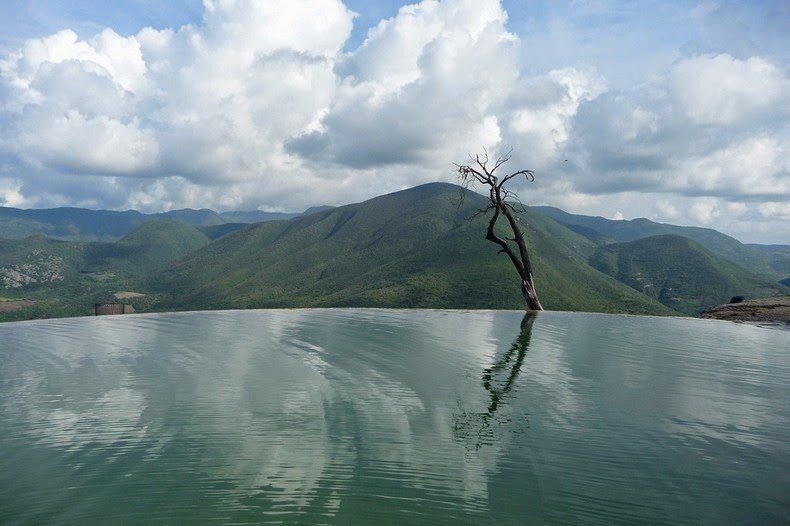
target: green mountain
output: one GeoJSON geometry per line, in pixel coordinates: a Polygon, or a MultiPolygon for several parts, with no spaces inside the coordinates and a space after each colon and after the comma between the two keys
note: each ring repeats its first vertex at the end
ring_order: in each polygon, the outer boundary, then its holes
{"type": "Polygon", "coordinates": [[[301,215],[308,215],[333,208],[332,206],[323,205],[321,206],[314,206],[307,209],[303,213],[283,212],[273,212],[257,210],[245,211],[235,211],[223,212],[219,214],[227,223],[255,223],[267,221],[292,219],[301,215]]]}
{"type": "Polygon", "coordinates": [[[54,238],[73,240],[117,240],[148,219],[145,215],[135,211],[122,211],[122,212],[73,208],[62,208],[26,210],[4,207],[0,207],[0,237],[10,239],[21,239],[36,234],[41,234],[54,238]]]}
{"type": "Polygon", "coordinates": [[[3,311],[0,315],[0,319],[4,321],[42,317],[68,316],[87,313],[88,296],[94,289],[79,271],[83,253],[83,244],[50,239],[42,235],[37,235],[19,240],[0,240],[0,299],[3,303],[3,311]],[[18,299],[33,300],[34,303],[19,311],[6,311],[6,307],[18,299]]]}
{"type": "Polygon", "coordinates": [[[238,211],[222,212],[220,215],[225,222],[232,223],[254,223],[266,221],[290,219],[299,215],[298,213],[276,212],[271,212],[256,210],[251,211],[238,211]]]}
{"type": "Polygon", "coordinates": [[[211,240],[216,239],[230,233],[240,230],[249,226],[249,223],[226,223],[219,225],[214,225],[198,227],[201,232],[211,240]]]}
{"type": "Polygon", "coordinates": [[[747,245],[731,237],[712,229],[658,223],[642,218],[631,220],[612,220],[600,217],[571,214],[553,207],[540,206],[535,209],[591,240],[597,244],[632,241],[658,235],[678,235],[694,240],[715,254],[753,271],[769,274],[778,279],[790,276],[790,253],[784,252],[789,256],[783,259],[771,255],[771,250],[762,247],[782,247],[782,245],[747,245]]]}
{"type": "Polygon", "coordinates": [[[209,244],[210,238],[196,227],[173,219],[156,219],[144,223],[116,243],[93,243],[86,245],[84,265],[99,269],[110,269],[122,271],[129,276],[148,276],[191,253],[209,244]]]}
{"type": "MultiPolygon", "coordinates": [[[[290,219],[254,223],[218,223],[210,210],[182,212],[179,218],[204,224],[197,226],[161,215],[150,216],[129,212],[111,213],[142,221],[116,242],[81,242],[58,240],[39,234],[22,239],[0,240],[0,320],[87,314],[94,303],[124,299],[141,311],[219,308],[361,306],[449,308],[524,308],[511,263],[483,238],[487,222],[483,216],[470,220],[475,211],[487,204],[487,198],[454,185],[433,183],[338,208],[322,207],[290,219]],[[12,301],[27,300],[14,312],[12,301]]],[[[547,309],[663,314],[692,314],[741,294],[751,297],[787,294],[774,273],[741,267],[686,235],[645,235],[653,228],[701,231],[643,221],[615,222],[599,218],[584,222],[560,211],[550,212],[561,219],[560,223],[534,207],[519,214],[533,256],[538,290],[547,309]],[[633,236],[647,236],[635,240],[615,241],[633,236]]],[[[763,262],[782,268],[787,246],[747,246],[714,231],[704,231],[705,237],[740,250],[744,248],[762,254],[763,262]]],[[[97,225],[92,232],[118,232],[118,224],[97,225]]],[[[68,209],[76,217],[87,210],[68,209]]]]}
{"type": "Polygon", "coordinates": [[[747,246],[762,253],[766,259],[769,266],[775,270],[778,274],[788,277],[784,279],[790,280],[790,245],[771,245],[749,244],[747,246]]]}
{"type": "Polygon", "coordinates": [[[17,240],[0,240],[0,300],[28,299],[36,303],[18,312],[4,312],[0,316],[3,320],[87,314],[93,304],[99,302],[117,301],[116,294],[132,294],[136,304],[143,310],[151,309],[159,299],[143,290],[145,281],[168,265],[207,245],[210,240],[196,227],[171,219],[161,219],[144,223],[118,242],[78,242],[58,240],[39,235],[17,240]]]}
{"type": "Polygon", "coordinates": [[[145,222],[156,219],[173,219],[189,224],[202,227],[219,226],[231,223],[249,223],[279,219],[286,219],[300,215],[293,213],[265,212],[259,211],[218,213],[208,209],[183,209],[153,214],[144,214],[137,211],[114,211],[71,208],[35,209],[28,210],[4,207],[0,207],[0,238],[13,239],[20,239],[37,234],[42,234],[52,238],[77,241],[114,241],[120,239],[145,222]]]}
{"type": "Polygon", "coordinates": [[[34,287],[42,285],[74,280],[79,273],[84,246],[83,244],[51,239],[39,234],[19,240],[15,239],[0,239],[0,283],[4,289],[18,289],[24,287],[34,287]]]}
{"type": "Polygon", "coordinates": [[[768,278],[749,271],[715,254],[698,243],[686,237],[678,235],[658,235],[627,242],[604,245],[599,247],[589,260],[592,266],[643,293],[678,311],[688,314],[696,314],[708,307],[725,303],[734,295],[745,295],[752,298],[787,294],[790,290],[768,278]]]}
{"type": "MultiPolygon", "coordinates": [[[[264,222],[224,236],[164,272],[152,282],[152,289],[165,298],[158,308],[225,308],[335,306],[426,307],[436,308],[524,308],[514,273],[505,257],[496,255],[496,248],[484,239],[485,218],[468,221],[475,210],[485,205],[486,198],[453,185],[435,183],[285,221],[264,222]]],[[[586,258],[594,252],[596,245],[540,213],[528,209],[521,215],[534,256],[536,278],[544,305],[549,309],[618,312],[671,313],[667,307],[587,265],[586,258]]]]}
{"type": "Polygon", "coordinates": [[[214,211],[209,209],[180,209],[151,215],[151,218],[157,219],[160,218],[177,220],[191,225],[200,226],[204,226],[219,225],[228,222],[221,215],[214,211]]]}
{"type": "Polygon", "coordinates": [[[301,215],[310,215],[316,213],[321,212],[335,208],[334,206],[326,205],[320,205],[318,206],[314,206],[309,208],[304,211],[301,215]]]}

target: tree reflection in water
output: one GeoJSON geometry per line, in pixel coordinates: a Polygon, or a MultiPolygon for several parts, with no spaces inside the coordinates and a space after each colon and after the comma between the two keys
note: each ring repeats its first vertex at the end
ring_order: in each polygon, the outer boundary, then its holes
{"type": "Polygon", "coordinates": [[[463,440],[476,449],[493,442],[494,438],[494,423],[500,422],[504,423],[509,422],[509,418],[497,420],[496,415],[501,406],[508,398],[518,377],[528,349],[534,323],[538,315],[538,311],[528,311],[522,319],[520,333],[507,351],[495,361],[492,366],[483,370],[482,375],[483,386],[489,394],[489,403],[485,412],[475,413],[470,413],[463,410],[454,416],[454,433],[457,438],[463,440]]]}

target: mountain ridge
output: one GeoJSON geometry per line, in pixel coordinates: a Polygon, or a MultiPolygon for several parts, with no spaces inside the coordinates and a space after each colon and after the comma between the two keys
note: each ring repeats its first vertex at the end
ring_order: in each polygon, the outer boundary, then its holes
{"type": "Polygon", "coordinates": [[[594,241],[598,244],[614,242],[627,242],[655,235],[674,234],[689,238],[699,243],[715,254],[747,268],[756,266],[760,271],[770,274],[778,280],[790,276],[790,249],[785,262],[777,256],[771,259],[769,247],[782,247],[786,245],[773,245],[745,244],[733,237],[711,228],[675,225],[655,222],[645,218],[639,218],[628,220],[613,220],[598,216],[591,216],[569,213],[555,207],[545,206],[536,206],[534,208],[594,241]]]}
{"type": "Polygon", "coordinates": [[[709,306],[725,303],[733,296],[749,291],[752,296],[776,295],[784,292],[781,286],[767,277],[749,271],[715,254],[690,238],[675,234],[662,234],[625,242],[601,245],[590,258],[590,265],[677,311],[694,316],[709,306]]]}
{"type": "MultiPolygon", "coordinates": [[[[336,208],[328,205],[311,206],[302,212],[276,212],[256,210],[247,210],[219,212],[205,208],[198,209],[186,208],[154,213],[145,213],[134,210],[121,210],[91,209],[75,207],[60,207],[37,209],[28,209],[9,207],[0,207],[0,237],[8,239],[20,239],[36,233],[41,233],[57,239],[89,241],[99,241],[118,240],[140,224],[152,219],[171,217],[196,226],[215,226],[234,223],[245,224],[274,220],[284,220],[336,208]],[[101,227],[97,233],[88,233],[81,238],[79,230],[87,222],[101,227]],[[66,223],[58,226],[52,225],[53,221],[66,223]],[[20,218],[30,222],[26,224],[18,223],[20,218]]],[[[573,225],[582,234],[584,224],[592,220],[601,224],[642,225],[655,230],[648,233],[613,236],[608,241],[629,241],[642,237],[664,233],[674,233],[679,228],[687,236],[705,245],[704,234],[723,239],[764,252],[778,252],[790,255],[790,244],[769,244],[745,243],[711,228],[678,225],[656,222],[646,218],[637,218],[629,220],[613,220],[602,217],[570,213],[552,206],[538,205],[531,207],[566,225],[573,225]],[[666,232],[661,229],[673,230],[666,232]]],[[[605,236],[602,232],[607,232],[611,227],[596,228],[587,226],[587,236],[605,236]]],[[[441,184],[461,188],[451,183],[433,182],[426,185],[441,184]]]]}
{"type": "Polygon", "coordinates": [[[236,223],[252,223],[262,221],[288,219],[302,215],[317,207],[312,207],[301,213],[250,211],[217,212],[210,209],[192,209],[188,208],[148,214],[133,210],[118,211],[110,210],[96,210],[73,207],[61,207],[41,209],[24,209],[8,207],[0,207],[0,237],[8,239],[22,239],[30,235],[43,234],[56,239],[79,241],[117,241],[140,225],[151,220],[171,218],[196,226],[205,227],[236,223]]]}
{"type": "MultiPolygon", "coordinates": [[[[485,203],[485,197],[469,192],[461,203],[460,187],[443,183],[432,183],[283,222],[261,223],[219,239],[205,250],[171,268],[159,285],[159,291],[191,289],[187,296],[171,302],[171,306],[183,303],[213,308],[307,306],[422,306],[472,308],[520,308],[523,301],[508,263],[484,237],[484,223],[467,221],[474,211],[485,203]],[[474,285],[482,280],[490,280],[485,291],[474,285]],[[231,262],[223,260],[228,253],[234,255],[231,262]]],[[[659,303],[646,300],[612,279],[590,268],[577,253],[591,253],[595,246],[555,222],[536,214],[528,223],[527,236],[548,246],[533,249],[540,280],[549,308],[594,309],[596,289],[604,290],[622,305],[629,303],[654,312],[671,312],[659,303]],[[581,291],[559,277],[581,274],[592,283],[581,291]],[[563,237],[563,243],[549,244],[551,237],[563,237]],[[539,264],[549,257],[555,265],[539,264]]],[[[608,297],[599,304],[605,309],[608,297]]]]}
{"type": "MultiPolygon", "coordinates": [[[[293,218],[254,223],[229,223],[194,226],[167,216],[142,223],[122,239],[110,242],[85,242],[53,240],[40,233],[21,240],[0,240],[0,274],[15,283],[2,289],[3,298],[35,300],[37,306],[12,314],[3,314],[2,319],[85,314],[85,305],[113,300],[119,293],[132,298],[139,311],[229,308],[352,306],[523,309],[523,302],[511,264],[485,238],[486,218],[469,219],[488,202],[486,197],[449,183],[431,183],[339,207],[325,207],[293,218]],[[25,269],[36,270],[27,279],[25,269]]],[[[652,280],[664,279],[663,253],[650,253],[650,238],[639,251],[648,258],[625,275],[600,266],[595,255],[604,252],[628,251],[627,242],[617,243],[596,231],[575,231],[534,208],[526,207],[519,213],[532,254],[540,296],[547,309],[656,314],[693,314],[722,294],[695,302],[693,287],[680,288],[680,302],[652,293],[633,280],[648,270],[652,280]]],[[[739,279],[753,273],[693,242],[679,242],[686,255],[675,259],[672,265],[685,265],[696,258],[707,266],[686,268],[690,276],[724,275],[729,288],[747,296],[758,289],[780,294],[780,284],[769,284],[763,279],[739,279]]],[[[211,218],[204,210],[197,214],[181,214],[181,218],[211,218]]]]}

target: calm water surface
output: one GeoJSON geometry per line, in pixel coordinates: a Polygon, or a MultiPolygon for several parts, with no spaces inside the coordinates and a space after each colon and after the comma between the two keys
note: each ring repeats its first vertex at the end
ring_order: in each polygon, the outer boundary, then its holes
{"type": "Polygon", "coordinates": [[[289,311],[234,311],[52,320],[0,325],[0,523],[175,522],[197,519],[208,522],[378,524],[396,523],[599,524],[623,523],[788,524],[790,516],[790,331],[714,321],[546,312],[532,318],[517,312],[342,310],[297,310],[289,311]]]}

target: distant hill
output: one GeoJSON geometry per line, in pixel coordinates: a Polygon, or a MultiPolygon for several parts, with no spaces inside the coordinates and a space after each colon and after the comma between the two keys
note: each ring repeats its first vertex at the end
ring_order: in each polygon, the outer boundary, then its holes
{"type": "Polygon", "coordinates": [[[54,238],[74,240],[113,240],[120,239],[134,228],[149,219],[146,215],[136,211],[121,211],[91,210],[76,208],[33,209],[27,210],[4,207],[0,207],[0,237],[8,239],[19,239],[36,234],[42,234],[54,238]]]}
{"type": "Polygon", "coordinates": [[[747,246],[762,253],[766,259],[769,266],[779,274],[783,276],[785,280],[790,280],[790,245],[771,245],[749,244],[747,246]]]}
{"type": "Polygon", "coordinates": [[[320,205],[322,206],[317,206],[311,207],[305,210],[301,215],[310,215],[328,210],[330,210],[337,207],[326,205],[320,205]]]}
{"type": "Polygon", "coordinates": [[[180,209],[156,214],[152,214],[145,220],[164,218],[174,219],[191,225],[200,226],[206,226],[219,225],[228,222],[220,214],[209,209],[180,209]]]}
{"type": "Polygon", "coordinates": [[[659,235],[628,242],[600,246],[589,260],[592,266],[643,293],[678,311],[688,314],[696,314],[710,306],[725,303],[734,295],[745,295],[751,298],[787,294],[790,290],[763,276],[758,275],[716,255],[698,243],[686,237],[677,235],[659,235]]]}
{"type": "MultiPolygon", "coordinates": [[[[153,214],[145,214],[134,210],[123,211],[92,210],[79,208],[23,209],[0,207],[0,238],[21,239],[34,234],[42,234],[55,239],[82,241],[117,241],[143,223],[152,219],[171,218],[203,228],[207,236],[212,239],[241,228],[240,225],[273,220],[285,220],[330,210],[332,206],[315,206],[300,213],[253,211],[232,211],[219,213],[208,209],[183,209],[153,214]]],[[[770,274],[778,280],[790,277],[790,245],[772,245],[744,244],[731,237],[711,229],[656,223],[646,219],[623,221],[567,213],[557,208],[540,206],[531,209],[541,212],[598,245],[614,242],[631,241],[654,235],[669,234],[682,235],[698,242],[716,254],[747,268],[770,274]]]]}
{"type": "MultiPolygon", "coordinates": [[[[191,210],[147,216],[136,212],[107,212],[72,209],[45,210],[35,217],[37,227],[52,232],[119,236],[115,241],[68,241],[37,234],[21,239],[0,239],[0,301],[12,300],[19,310],[0,313],[1,320],[86,314],[94,303],[126,298],[140,311],[222,308],[361,306],[452,308],[524,308],[511,264],[484,237],[486,218],[469,219],[487,198],[454,185],[433,183],[341,207],[318,207],[293,218],[253,223],[216,223],[227,219],[209,210],[191,210]]],[[[740,294],[750,297],[788,294],[769,265],[781,270],[788,246],[746,246],[718,232],[642,221],[618,222],[548,210],[559,222],[537,208],[527,208],[519,214],[535,261],[537,287],[547,309],[656,314],[693,314],[740,294]],[[695,235],[723,252],[728,245],[736,255],[760,254],[756,264],[744,268],[690,236],[695,235]],[[650,231],[667,229],[685,234],[647,235],[650,231]]],[[[30,228],[31,215],[24,213],[20,224],[30,228]]]]}
{"type": "Polygon", "coordinates": [[[135,211],[121,211],[93,210],[77,208],[23,209],[0,207],[0,238],[13,239],[20,239],[36,234],[42,234],[55,239],[82,241],[117,241],[138,226],[153,219],[174,219],[189,224],[202,227],[217,226],[233,223],[251,223],[263,221],[287,219],[301,215],[297,213],[289,213],[254,211],[218,213],[208,209],[183,209],[153,214],[146,214],[135,211]]]}
{"type": "Polygon", "coordinates": [[[18,299],[33,300],[30,305],[18,312],[5,312],[0,315],[0,319],[5,320],[26,319],[40,317],[70,316],[87,313],[88,306],[93,304],[97,289],[101,287],[100,281],[88,278],[80,272],[83,261],[85,244],[52,239],[41,235],[35,235],[24,239],[0,240],[0,296],[6,299],[18,299]]]}
{"type": "Polygon", "coordinates": [[[748,245],[713,229],[696,227],[680,226],[655,222],[642,218],[630,220],[612,220],[601,217],[571,214],[554,207],[539,206],[534,208],[571,229],[583,235],[597,244],[632,241],[652,236],[670,234],[679,235],[696,241],[715,254],[731,261],[743,267],[770,274],[778,279],[790,276],[790,256],[785,259],[771,255],[771,249],[763,249],[777,245],[748,245]]]}
{"type": "MultiPolygon", "coordinates": [[[[484,220],[467,221],[474,211],[484,203],[485,198],[468,190],[462,204],[458,186],[436,183],[293,219],[257,224],[222,237],[165,272],[153,288],[165,296],[163,308],[226,308],[323,306],[441,307],[468,308],[523,308],[523,302],[512,270],[504,257],[496,255],[496,248],[483,238],[484,220]]],[[[526,211],[527,236],[532,245],[542,301],[547,308],[617,312],[671,313],[670,309],[588,266],[585,258],[595,250],[594,244],[538,212],[526,211]]]]}
{"type": "Polygon", "coordinates": [[[93,243],[86,246],[84,267],[90,266],[100,269],[124,269],[129,275],[140,276],[147,276],[209,244],[211,239],[195,226],[173,219],[156,219],[143,223],[116,243],[93,243]]]}
{"type": "Polygon", "coordinates": [[[257,210],[251,211],[238,211],[224,212],[220,213],[221,218],[226,222],[231,223],[254,223],[273,220],[281,220],[290,219],[299,215],[298,213],[276,212],[269,212],[257,210]]]}
{"type": "MultiPolygon", "coordinates": [[[[71,316],[87,313],[94,302],[115,301],[114,295],[119,292],[139,291],[150,277],[168,265],[207,245],[210,239],[195,227],[172,219],[159,219],[145,222],[118,242],[77,242],[52,239],[39,234],[18,240],[0,240],[0,296],[5,298],[34,300],[35,304],[20,312],[3,313],[1,319],[25,319],[33,317],[71,316]]],[[[150,309],[157,299],[145,290],[146,295],[137,297],[136,301],[142,310],[150,309]]]]}
{"type": "Polygon", "coordinates": [[[220,225],[214,225],[198,227],[201,232],[211,240],[216,239],[222,236],[249,226],[249,223],[225,223],[220,225]]]}

